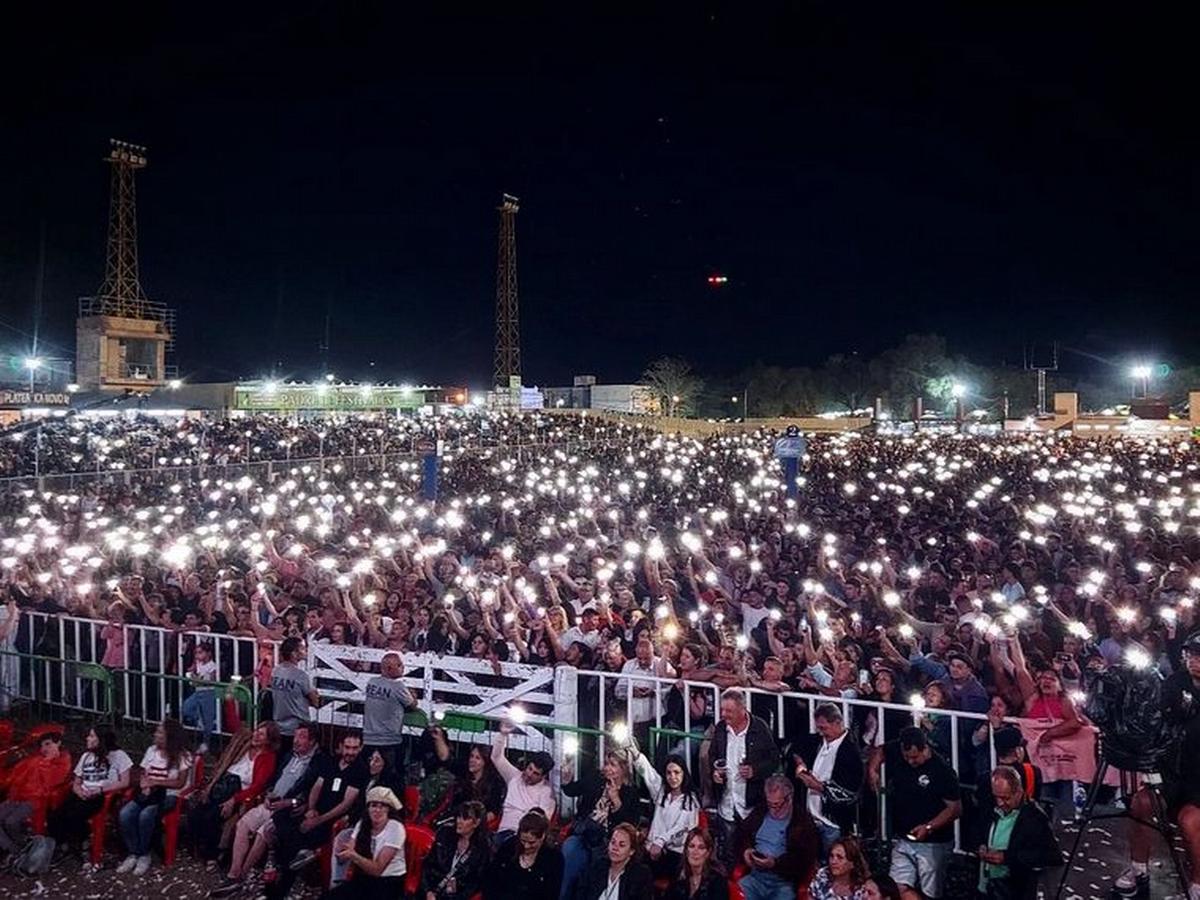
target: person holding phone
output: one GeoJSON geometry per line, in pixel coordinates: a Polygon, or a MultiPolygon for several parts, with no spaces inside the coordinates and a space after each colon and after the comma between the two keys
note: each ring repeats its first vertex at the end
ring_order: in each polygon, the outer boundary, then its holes
{"type": "Polygon", "coordinates": [[[958,777],[952,768],[935,753],[924,731],[917,727],[908,727],[901,732],[897,740],[874,750],[869,762],[868,779],[874,790],[879,790],[881,766],[886,757],[890,798],[888,806],[891,833],[897,836],[893,846],[890,873],[900,887],[903,900],[919,900],[921,896],[933,900],[943,897],[947,864],[953,847],[953,822],[961,816],[962,806],[958,777]]]}
{"type": "Polygon", "coordinates": [[[746,900],[788,900],[795,897],[798,885],[807,884],[815,871],[819,838],[815,825],[804,803],[796,801],[792,783],[786,775],[776,774],[766,779],[763,799],[739,828],[736,838],[737,859],[750,871],[737,881],[746,900]]]}

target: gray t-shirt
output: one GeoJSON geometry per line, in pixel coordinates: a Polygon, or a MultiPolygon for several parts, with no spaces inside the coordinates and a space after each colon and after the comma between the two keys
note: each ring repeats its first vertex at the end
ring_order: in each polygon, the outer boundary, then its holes
{"type": "Polygon", "coordinates": [[[363,725],[363,742],[367,745],[383,746],[400,743],[403,735],[403,720],[406,709],[416,705],[414,696],[401,679],[390,679],[378,674],[366,683],[363,725]]]}
{"type": "Polygon", "coordinates": [[[291,663],[281,663],[273,668],[270,687],[273,703],[273,718],[283,735],[291,737],[300,723],[310,721],[308,693],[313,689],[308,674],[303,670],[291,663]]]}

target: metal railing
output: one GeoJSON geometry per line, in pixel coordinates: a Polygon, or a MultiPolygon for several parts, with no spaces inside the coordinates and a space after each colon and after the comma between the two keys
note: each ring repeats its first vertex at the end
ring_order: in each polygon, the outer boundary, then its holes
{"type": "MultiPolygon", "coordinates": [[[[329,467],[338,472],[382,469],[394,464],[420,461],[421,453],[411,448],[382,452],[352,452],[348,454],[293,457],[288,454],[267,459],[220,462],[197,460],[178,465],[156,465],[134,468],[110,465],[102,469],[100,459],[94,468],[52,473],[33,472],[0,477],[0,488],[36,487],[40,491],[57,487],[69,489],[81,484],[100,482],[131,484],[133,480],[168,478],[172,480],[264,475],[269,483],[276,475],[306,468],[323,472],[329,467]]],[[[536,451],[559,450],[569,454],[616,444],[613,440],[548,443],[477,445],[453,445],[445,449],[442,458],[452,463],[455,458],[469,454],[510,453],[519,460],[536,451]]]]}

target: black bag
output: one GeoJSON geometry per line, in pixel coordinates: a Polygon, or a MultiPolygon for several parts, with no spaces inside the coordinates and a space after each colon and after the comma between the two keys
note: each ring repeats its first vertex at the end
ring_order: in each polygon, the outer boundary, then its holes
{"type": "Polygon", "coordinates": [[[241,780],[234,774],[227,772],[221,775],[212,785],[209,790],[209,803],[219,805],[229,800],[242,789],[241,780]]]}

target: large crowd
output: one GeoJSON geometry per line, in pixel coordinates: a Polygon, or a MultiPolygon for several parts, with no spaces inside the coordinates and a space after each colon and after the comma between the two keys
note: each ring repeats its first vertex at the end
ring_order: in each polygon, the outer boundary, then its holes
{"type": "MultiPolygon", "coordinates": [[[[1200,750],[1200,649],[1194,601],[1200,590],[1200,486],[1193,443],[1131,438],[811,436],[796,500],[788,500],[770,433],[685,438],[595,419],[478,415],[406,425],[351,419],[335,425],[251,419],[234,423],[64,422],[52,440],[94,462],[97,447],[138,439],[120,461],[131,469],[194,451],[279,454],[285,439],[305,449],[384,455],[370,435],[457,434],[459,449],[442,457],[438,499],[424,499],[418,463],[381,459],[375,468],[304,464],[223,478],[219,470],[81,482],[63,493],[25,488],[0,494],[1,647],[31,654],[49,649],[22,610],[102,621],[105,666],[129,668],[133,625],[156,625],[176,635],[193,689],[178,712],[201,726],[203,746],[189,751],[177,722],[164,722],[131,784],[131,759],[100,732],[89,735],[67,802],[93,814],[105,793],[133,790],[118,814],[127,857],[117,872],[146,872],[156,826],[186,784],[192,758],[217,757],[187,807],[190,843],[220,874],[213,892],[224,897],[258,885],[280,898],[323,846],[332,846],[331,891],[392,897],[405,873],[406,847],[427,823],[438,824],[421,874],[423,899],[524,896],[615,900],[726,897],[729,878],[747,898],[946,897],[957,843],[976,854],[972,887],[990,896],[1036,897],[1038,873],[1062,862],[1045,810],[1071,809],[1080,781],[1039,764],[1044,748],[1093,733],[1084,710],[1090,673],[1125,665],[1160,669],[1192,759],[1200,750]],[[435,722],[416,740],[402,738],[403,711],[419,702],[402,681],[404,653],[445,654],[630,675],[624,695],[603,708],[581,695],[580,721],[601,730],[629,726],[589,763],[531,753],[514,767],[501,721],[492,751],[452,746],[435,722]],[[221,677],[204,634],[250,637],[279,648],[261,673],[271,720],[216,747],[213,692],[202,685],[221,677]],[[320,699],[303,661],[318,643],[385,650],[365,691],[364,725],[322,751],[309,721],[320,699]],[[562,794],[573,801],[571,824],[551,783],[555,766],[562,794]],[[838,700],[876,700],[902,708],[839,704],[838,700]]],[[[1172,807],[1196,869],[1200,863],[1200,776],[1186,768],[1170,776],[1172,807]]],[[[1149,839],[1134,828],[1129,866],[1113,883],[1121,896],[1147,895],[1149,839]]],[[[0,850],[7,850],[37,803],[14,786],[0,809],[0,850]]],[[[61,744],[51,734],[28,763],[51,781],[62,775],[61,744]]],[[[78,808],[48,823],[64,845],[80,840],[78,808]]],[[[20,671],[0,663],[2,688],[19,694],[20,671]]]]}

